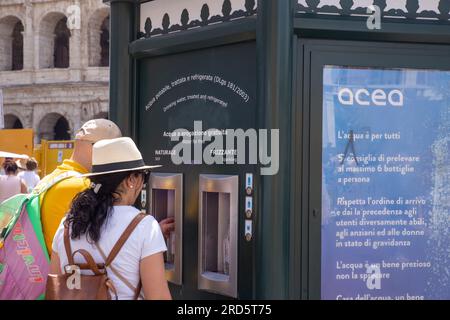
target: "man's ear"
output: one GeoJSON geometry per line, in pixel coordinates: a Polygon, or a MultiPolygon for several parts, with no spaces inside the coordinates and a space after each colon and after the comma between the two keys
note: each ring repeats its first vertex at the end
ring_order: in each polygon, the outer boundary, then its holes
{"type": "Polygon", "coordinates": [[[128,185],[132,185],[132,186],[136,187],[138,180],[136,175],[134,174],[130,174],[132,175],[128,176],[127,181],[128,185]]]}

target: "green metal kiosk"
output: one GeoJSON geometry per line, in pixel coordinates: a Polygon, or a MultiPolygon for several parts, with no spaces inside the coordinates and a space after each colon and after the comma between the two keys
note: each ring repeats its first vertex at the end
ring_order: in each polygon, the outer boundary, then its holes
{"type": "Polygon", "coordinates": [[[176,220],[176,230],[167,241],[166,270],[173,298],[182,299],[449,299],[450,196],[449,187],[450,165],[450,0],[193,0],[107,0],[111,8],[111,53],[110,114],[126,135],[134,138],[148,163],[163,165],[153,173],[147,190],[143,193],[141,204],[158,219],[173,216],[176,220]]]}

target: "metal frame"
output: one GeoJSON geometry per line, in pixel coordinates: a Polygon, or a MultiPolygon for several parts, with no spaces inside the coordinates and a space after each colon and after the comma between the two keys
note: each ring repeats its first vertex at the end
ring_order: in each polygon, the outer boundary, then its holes
{"type": "Polygon", "coordinates": [[[430,45],[424,46],[400,44],[368,42],[312,40],[299,40],[298,60],[303,59],[305,67],[303,71],[298,73],[298,82],[303,78],[303,83],[300,87],[305,94],[297,99],[297,108],[300,112],[296,120],[298,125],[303,124],[302,135],[302,146],[297,146],[296,151],[303,153],[302,178],[297,171],[296,179],[302,179],[301,187],[303,203],[301,207],[301,217],[295,223],[297,229],[300,223],[302,245],[295,249],[297,258],[295,265],[301,267],[301,290],[303,299],[321,299],[321,191],[322,185],[321,176],[322,154],[321,144],[322,134],[322,91],[316,88],[323,88],[323,65],[338,65],[383,68],[405,68],[428,69],[450,70],[450,47],[430,45]]]}
{"type": "Polygon", "coordinates": [[[258,5],[257,46],[258,72],[258,104],[261,108],[260,119],[261,127],[267,129],[278,129],[280,134],[279,151],[281,155],[278,174],[273,176],[261,176],[261,190],[259,199],[260,213],[256,228],[256,259],[254,268],[256,276],[255,299],[288,299],[289,295],[293,271],[290,256],[291,222],[292,216],[296,214],[292,207],[293,195],[291,191],[293,160],[291,156],[292,152],[292,86],[294,73],[293,69],[294,61],[293,57],[294,39],[293,30],[294,10],[296,1],[290,0],[277,1],[273,0],[259,0],[258,5]]]}

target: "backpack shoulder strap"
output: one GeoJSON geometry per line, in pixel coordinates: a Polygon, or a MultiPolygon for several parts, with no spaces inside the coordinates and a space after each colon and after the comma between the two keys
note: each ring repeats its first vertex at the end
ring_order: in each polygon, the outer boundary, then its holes
{"type": "Polygon", "coordinates": [[[114,246],[111,251],[105,262],[106,267],[110,266],[110,265],[117,255],[129,237],[141,221],[147,216],[145,213],[141,212],[135,217],[122,234],[119,239],[114,246]]]}
{"type": "MultiPolygon", "coordinates": [[[[134,300],[138,300],[141,295],[142,284],[141,280],[139,280],[138,286],[136,288],[112,266],[112,263],[109,267],[112,272],[131,290],[134,292],[134,300]]],[[[106,261],[107,258],[105,254],[97,242],[96,246],[100,254],[105,261],[106,261]]],[[[140,275],[139,278],[140,279],[140,275]]]]}
{"type": "Polygon", "coordinates": [[[34,197],[42,194],[49,190],[52,187],[58,183],[66,179],[74,177],[81,177],[82,175],[81,173],[74,171],[68,171],[59,175],[52,179],[37,186],[35,188],[30,195],[30,196],[34,197]]]}

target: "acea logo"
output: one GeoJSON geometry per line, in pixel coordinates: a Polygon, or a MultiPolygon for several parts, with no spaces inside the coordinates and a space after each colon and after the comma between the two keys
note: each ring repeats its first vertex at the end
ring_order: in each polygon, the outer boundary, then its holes
{"type": "Polygon", "coordinates": [[[364,88],[340,88],[338,94],[338,98],[340,103],[345,106],[365,106],[363,107],[375,106],[404,107],[404,97],[403,92],[397,89],[389,90],[377,89],[371,90],[364,88]]]}

